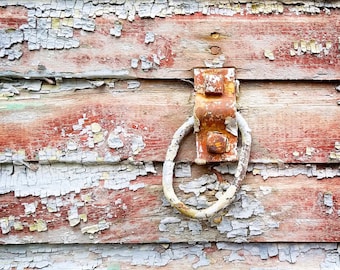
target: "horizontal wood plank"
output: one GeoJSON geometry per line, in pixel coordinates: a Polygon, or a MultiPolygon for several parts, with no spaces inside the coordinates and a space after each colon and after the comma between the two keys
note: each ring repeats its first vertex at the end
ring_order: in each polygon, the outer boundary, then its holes
{"type": "Polygon", "coordinates": [[[286,269],[291,270],[329,268],[334,269],[338,266],[337,255],[337,243],[257,243],[232,244],[221,242],[220,243],[176,244],[146,244],[142,245],[118,244],[53,245],[44,244],[0,246],[0,254],[4,267],[11,266],[34,265],[62,269],[66,267],[77,269],[92,267],[107,269],[136,269],[141,270],[153,268],[165,268],[170,270],[183,269],[222,269],[231,268],[241,270],[249,270],[249,265],[253,268],[286,269]]]}
{"type": "MultiPolygon", "coordinates": [[[[16,188],[16,193],[10,192],[0,196],[1,208],[0,217],[1,227],[0,242],[4,244],[38,243],[42,242],[57,243],[132,243],[206,241],[257,242],[336,242],[340,241],[339,218],[339,177],[322,180],[305,176],[268,178],[265,182],[262,177],[248,174],[235,201],[222,216],[218,216],[209,221],[199,221],[186,218],[165,203],[161,185],[161,168],[157,165],[154,172],[144,176],[138,176],[125,187],[113,186],[119,182],[119,175],[111,176],[113,167],[67,165],[56,167],[56,165],[40,165],[39,170],[43,176],[30,172],[26,172],[19,166],[13,167],[13,173],[7,177],[16,188]],[[79,184],[74,192],[67,192],[67,186],[75,182],[79,184]],[[23,198],[17,191],[21,188],[27,192],[23,198]],[[64,190],[66,194],[58,194],[58,190],[64,190]],[[85,181],[91,175],[91,183],[85,181]]],[[[194,181],[200,183],[203,175],[215,175],[201,167],[193,166],[192,171],[193,180],[186,178],[176,178],[174,186],[179,197],[188,202],[194,199],[203,200],[213,200],[215,192],[208,189],[202,190],[195,195],[190,192],[185,195],[183,186],[194,181]]],[[[5,167],[1,167],[4,176],[5,167]]],[[[121,176],[126,172],[120,171],[121,176]]]]}
{"type": "MultiPolygon", "coordinates": [[[[0,144],[1,162],[11,162],[17,160],[48,162],[65,162],[88,163],[120,161],[130,158],[141,161],[163,161],[166,150],[175,131],[192,113],[194,100],[192,87],[188,82],[174,81],[151,81],[136,82],[141,84],[139,88],[127,89],[128,85],[125,81],[117,82],[115,88],[109,88],[107,84],[95,89],[72,91],[46,94],[28,93],[24,91],[20,94],[0,101],[0,144]],[[101,129],[96,132],[95,127],[101,129]]],[[[333,163],[339,161],[338,144],[340,140],[338,125],[339,107],[336,102],[340,95],[334,88],[337,84],[329,83],[241,82],[241,93],[238,101],[240,110],[252,130],[253,142],[251,153],[251,162],[278,163],[333,163]]],[[[189,135],[181,147],[178,160],[193,162],[195,158],[194,135],[189,135]]]]}
{"type": "MultiPolygon", "coordinates": [[[[340,67],[339,35],[340,27],[338,9],[332,9],[329,14],[299,15],[285,6],[283,14],[241,14],[237,13],[232,16],[218,15],[203,15],[199,12],[186,16],[173,15],[164,18],[146,19],[137,17],[132,22],[120,19],[113,13],[105,14],[106,6],[101,9],[104,15],[91,16],[84,10],[69,11],[70,15],[66,18],[47,14],[63,14],[46,5],[44,16],[38,12],[28,12],[25,7],[8,8],[13,14],[11,21],[3,22],[4,55],[0,60],[0,77],[86,77],[95,78],[99,77],[138,78],[191,78],[192,69],[196,67],[213,67],[232,66],[236,67],[239,78],[257,80],[265,79],[282,80],[308,79],[313,80],[340,80],[339,71],[340,67]],[[113,35],[111,29],[120,28],[118,36],[113,35]]],[[[8,12],[7,8],[0,8],[0,18],[5,17],[8,12]]],[[[92,10],[101,8],[93,5],[92,10]]]]}

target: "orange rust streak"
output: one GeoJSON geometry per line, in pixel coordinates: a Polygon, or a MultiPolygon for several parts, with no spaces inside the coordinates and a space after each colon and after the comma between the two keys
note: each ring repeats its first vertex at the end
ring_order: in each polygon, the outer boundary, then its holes
{"type": "Polygon", "coordinates": [[[194,114],[198,122],[197,127],[195,127],[197,145],[196,143],[197,159],[208,162],[233,161],[237,159],[236,147],[237,143],[237,136],[235,136],[228,131],[226,125],[226,119],[235,119],[236,103],[236,97],[234,79],[234,68],[224,69],[195,69],[194,74],[196,95],[195,99],[194,114]]]}

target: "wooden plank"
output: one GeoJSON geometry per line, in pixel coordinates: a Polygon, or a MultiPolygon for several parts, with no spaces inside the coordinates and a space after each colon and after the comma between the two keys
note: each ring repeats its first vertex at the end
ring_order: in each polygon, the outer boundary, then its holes
{"type": "MultiPolygon", "coordinates": [[[[339,177],[320,180],[302,175],[272,178],[265,181],[259,176],[248,174],[236,199],[222,216],[217,216],[209,221],[199,221],[186,218],[164,203],[159,165],[155,167],[155,172],[145,176],[138,176],[125,186],[118,186],[124,170],[118,171],[116,175],[111,175],[115,168],[111,166],[51,165],[40,165],[37,173],[28,171],[18,165],[12,168],[12,174],[7,174],[7,181],[16,191],[0,195],[1,207],[0,217],[1,227],[0,242],[4,244],[39,243],[126,243],[222,241],[243,242],[338,242],[340,238],[339,216],[340,204],[338,199],[340,195],[338,187],[339,177]],[[77,187],[73,192],[67,189],[75,183],[77,187]]],[[[204,204],[204,199],[213,200],[215,191],[198,189],[207,185],[197,179],[208,172],[209,178],[214,176],[203,167],[192,166],[192,176],[195,180],[184,178],[176,178],[174,186],[178,195],[183,201],[197,199],[201,200],[200,206],[204,204]],[[184,193],[191,181],[198,181],[198,188],[191,189],[198,194],[184,193]]],[[[2,165],[2,175],[5,176],[6,167],[2,165]]]]}
{"type": "Polygon", "coordinates": [[[0,246],[0,255],[4,268],[26,265],[62,269],[66,267],[77,269],[89,268],[89,266],[105,269],[136,269],[165,268],[170,270],[183,269],[223,269],[230,268],[242,270],[249,270],[250,264],[252,268],[283,269],[299,270],[304,269],[336,269],[339,264],[337,260],[337,245],[332,243],[293,243],[289,244],[283,243],[266,243],[254,244],[250,243],[238,244],[221,243],[175,244],[151,244],[139,245],[113,244],[109,245],[101,244],[71,245],[51,245],[43,244],[8,246],[0,246]]]}
{"type": "MultiPolygon", "coordinates": [[[[39,77],[105,77],[172,78],[191,78],[191,72],[194,67],[216,66],[236,66],[239,79],[251,79],[294,80],[299,79],[322,80],[339,80],[339,36],[340,26],[338,9],[332,9],[327,16],[323,13],[312,16],[300,13],[289,6],[283,8],[282,14],[253,14],[243,6],[244,14],[237,13],[227,14],[234,16],[216,15],[203,15],[198,10],[191,15],[185,16],[174,15],[166,18],[144,19],[137,17],[132,21],[122,20],[109,10],[109,6],[93,5],[88,3],[89,8],[69,10],[69,17],[48,16],[48,11],[52,14],[65,14],[57,11],[52,6],[46,5],[44,15],[31,11],[26,17],[31,23],[22,22],[26,7],[18,7],[11,20],[2,22],[4,31],[2,37],[8,44],[0,61],[0,76],[5,77],[17,76],[30,78],[39,77]],[[120,35],[116,37],[109,33],[115,26],[122,27],[120,35]],[[13,29],[16,23],[23,27],[13,29]],[[101,11],[95,16],[97,8],[101,11]],[[93,13],[91,18],[89,13],[91,9],[93,13]],[[32,20],[37,22],[32,26],[32,20]],[[65,34],[66,29],[69,34],[65,34]]],[[[0,18],[7,14],[9,8],[0,8],[0,18]]]]}
{"type": "MultiPolygon", "coordinates": [[[[11,162],[16,159],[45,162],[67,162],[90,163],[119,161],[131,158],[141,161],[163,161],[167,147],[175,131],[192,113],[194,98],[191,84],[179,81],[149,81],[131,82],[134,84],[141,83],[141,87],[134,89],[127,89],[129,81],[117,82],[114,89],[108,87],[109,82],[103,83],[99,89],[93,89],[46,94],[28,93],[24,90],[20,94],[0,101],[1,114],[0,125],[0,142],[1,162],[11,162]],[[92,131],[92,125],[98,125],[102,128],[98,133],[92,131]]],[[[331,163],[339,161],[338,144],[340,137],[338,130],[339,107],[336,102],[340,95],[334,88],[337,84],[329,83],[241,82],[241,93],[238,101],[240,109],[252,130],[253,142],[251,154],[251,162],[278,163],[331,163]]],[[[179,160],[192,162],[195,158],[194,136],[190,135],[184,142],[179,154],[179,160]]],[[[46,85],[40,88],[50,87],[51,91],[57,91],[59,87],[46,85]]],[[[60,90],[70,83],[65,82],[65,86],[59,84],[60,90]]],[[[88,87],[94,87],[87,82],[88,87]]]]}

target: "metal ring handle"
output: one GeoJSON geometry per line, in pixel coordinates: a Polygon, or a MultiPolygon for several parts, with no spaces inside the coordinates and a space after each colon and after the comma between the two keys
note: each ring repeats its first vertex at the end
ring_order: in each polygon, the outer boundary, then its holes
{"type": "Polygon", "coordinates": [[[167,151],[165,161],[163,165],[163,173],[162,182],[164,195],[171,205],[183,214],[191,218],[204,219],[212,216],[222,209],[231,204],[234,199],[236,192],[239,188],[241,182],[244,178],[246,174],[249,160],[251,144],[251,131],[247,123],[240,113],[236,111],[236,118],[241,135],[242,141],[241,151],[240,151],[238,164],[233,182],[217,201],[213,205],[201,210],[194,209],[181,202],[176,195],[173,188],[173,173],[175,164],[174,160],[177,154],[182,140],[193,128],[194,124],[194,116],[191,117],[175,132],[167,151]]]}

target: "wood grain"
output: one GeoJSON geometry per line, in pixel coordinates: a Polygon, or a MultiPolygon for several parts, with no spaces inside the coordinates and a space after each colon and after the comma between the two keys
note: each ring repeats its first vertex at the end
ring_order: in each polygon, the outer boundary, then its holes
{"type": "MultiPolygon", "coordinates": [[[[4,58],[0,60],[0,76],[53,77],[106,77],[169,78],[190,78],[192,68],[210,66],[217,63],[221,66],[236,67],[239,79],[304,80],[339,80],[339,48],[338,34],[340,30],[339,15],[340,11],[335,9],[328,15],[296,15],[293,11],[278,15],[273,14],[260,16],[251,14],[228,16],[211,15],[207,16],[198,13],[187,16],[175,16],[163,18],[145,19],[136,18],[133,22],[121,21],[123,29],[119,38],[110,35],[110,30],[118,18],[114,15],[107,14],[95,19],[95,32],[86,32],[74,29],[74,38],[80,41],[79,48],[67,50],[50,50],[44,49],[29,51],[25,44],[20,45],[23,55],[20,59],[13,62],[4,58]],[[145,45],[145,36],[148,31],[155,35],[155,41],[145,45]],[[152,68],[142,68],[141,57],[151,63],[152,68]],[[140,62],[136,68],[131,68],[131,59],[136,59],[140,62]],[[154,60],[155,55],[159,60],[154,60]],[[44,69],[38,69],[38,65],[44,69]]],[[[18,19],[22,20],[22,15],[18,14],[18,19]]]]}
{"type": "MultiPolygon", "coordinates": [[[[215,268],[223,268],[222,260],[237,261],[240,255],[244,261],[232,264],[242,270],[263,262],[261,255],[252,254],[252,246],[235,250],[223,242],[233,242],[275,243],[278,252],[265,262],[267,266],[274,267],[277,260],[285,264],[294,263],[295,248],[281,242],[320,243],[330,242],[330,246],[300,246],[305,268],[311,268],[336,250],[334,243],[340,242],[340,194],[339,183],[340,141],[339,124],[340,36],[340,9],[321,9],[307,2],[299,12],[295,1],[285,1],[276,11],[225,15],[204,15],[196,10],[185,16],[175,15],[172,11],[163,18],[142,18],[143,6],[130,21],[108,11],[109,5],[89,1],[74,13],[61,5],[57,7],[46,1],[43,12],[37,3],[28,8],[12,1],[10,5],[0,7],[0,54],[0,230],[0,244],[32,244],[45,243],[65,248],[65,244],[86,244],[102,244],[100,254],[110,244],[127,244],[136,249],[141,244],[163,244],[161,250],[176,247],[176,243],[209,243],[205,246],[191,245],[198,253],[210,256],[215,268]],[[238,108],[252,129],[252,146],[249,170],[234,202],[223,212],[209,220],[201,221],[186,218],[168,205],[162,192],[162,167],[168,145],[175,131],[193,113],[194,93],[192,85],[193,69],[199,67],[236,67],[236,77],[241,83],[238,108]],[[109,33],[117,23],[122,27],[121,35],[115,36],[109,33]],[[91,9],[100,9],[103,5],[103,10],[91,15],[91,9]],[[146,35],[154,35],[154,40],[146,41],[146,35]],[[227,247],[217,254],[218,245],[227,247]]],[[[186,175],[174,179],[175,193],[185,202],[200,206],[215,199],[215,186],[223,179],[216,167],[195,165],[195,139],[193,133],[185,139],[175,162],[187,168],[178,170],[186,175]],[[215,178],[208,189],[207,179],[215,178]]],[[[182,265],[181,258],[168,266],[174,269],[182,265]]],[[[122,266],[130,267],[130,261],[123,261],[122,266]]],[[[292,270],[301,266],[289,265],[292,270]]],[[[255,4],[248,7],[260,8],[255,4]]]]}
{"type": "MultiPolygon", "coordinates": [[[[197,221],[186,218],[170,207],[162,204],[163,198],[160,174],[138,177],[135,183],[144,183],[146,187],[133,191],[128,189],[116,190],[110,190],[101,186],[93,188],[82,187],[80,194],[72,193],[58,197],[62,205],[55,211],[47,210],[46,199],[33,196],[19,198],[10,193],[0,196],[1,207],[0,220],[4,222],[3,218],[11,217],[24,226],[22,230],[11,229],[8,233],[0,235],[0,242],[4,244],[41,243],[132,243],[205,241],[258,242],[336,242],[340,241],[339,219],[338,215],[340,208],[338,183],[339,185],[340,177],[320,181],[304,176],[271,178],[265,181],[260,177],[249,174],[244,182],[243,187],[236,202],[232,204],[227,212],[225,219],[221,224],[216,224],[205,221],[197,221]],[[87,219],[74,226],[69,225],[70,210],[74,205],[78,205],[77,211],[81,214],[87,214],[87,219]],[[91,233],[86,233],[88,226],[95,226],[104,220],[109,226],[91,233]],[[43,220],[47,229],[42,231],[29,231],[30,226],[43,220]],[[32,214],[27,214],[27,209],[23,206],[36,203],[36,209],[32,214]],[[332,194],[332,206],[328,206],[324,199],[327,194],[332,194]],[[223,222],[231,222],[231,228],[224,227],[223,222]],[[90,196],[91,200],[87,203],[83,203],[86,196],[90,196]],[[244,216],[251,207],[254,212],[244,216]],[[245,208],[241,212],[234,212],[240,210],[242,204],[245,208]],[[166,222],[169,218],[178,220],[166,222]]],[[[184,199],[193,194],[185,194],[178,189],[178,185],[189,180],[177,178],[174,185],[177,193],[184,199]]],[[[203,170],[199,168],[193,168],[193,176],[200,175],[203,170]]],[[[52,196],[48,200],[54,200],[57,198],[52,196]]]]}
{"type": "MultiPolygon", "coordinates": [[[[120,156],[122,160],[132,156],[130,149],[131,136],[141,136],[146,147],[133,157],[141,161],[164,161],[165,153],[174,132],[192,113],[194,99],[192,87],[187,82],[173,81],[150,81],[146,80],[141,82],[140,88],[133,90],[126,89],[126,83],[117,84],[115,89],[105,88],[41,95],[39,99],[18,100],[14,99],[0,101],[1,112],[0,127],[0,152],[24,150],[26,154],[26,159],[33,161],[39,160],[39,151],[46,148],[56,149],[67,152],[67,143],[71,140],[78,144],[77,152],[92,151],[103,157],[107,153],[120,156]],[[85,127],[98,122],[106,132],[102,143],[90,148],[87,142],[88,136],[73,128],[86,114],[85,127]],[[122,138],[125,142],[124,146],[118,149],[113,149],[108,146],[109,133],[114,131],[118,126],[127,132],[122,138]]],[[[317,163],[338,162],[330,157],[330,153],[336,151],[334,144],[340,140],[338,125],[339,107],[336,102],[340,94],[333,88],[337,85],[332,83],[306,82],[287,83],[283,82],[241,82],[241,93],[238,101],[240,110],[252,130],[253,142],[251,154],[251,162],[317,163]]],[[[190,135],[184,142],[179,154],[179,160],[192,162],[195,158],[194,136],[190,135]]],[[[24,92],[19,98],[25,96],[24,92]]]]}

